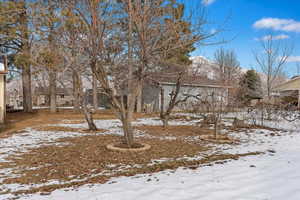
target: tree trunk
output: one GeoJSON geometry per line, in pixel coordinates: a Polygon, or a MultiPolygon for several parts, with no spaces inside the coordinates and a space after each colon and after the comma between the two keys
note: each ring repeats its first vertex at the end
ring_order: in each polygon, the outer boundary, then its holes
{"type": "Polygon", "coordinates": [[[133,10],[132,5],[132,1],[128,1],[128,13],[129,17],[128,22],[129,20],[128,27],[128,84],[127,105],[127,109],[123,109],[122,114],[122,121],[124,133],[125,140],[128,146],[128,147],[132,147],[133,141],[133,129],[131,124],[133,119],[133,112],[134,112],[136,96],[133,83],[134,79],[133,72],[133,56],[132,47],[133,39],[132,35],[133,31],[132,14],[133,10]]]}
{"type": "Polygon", "coordinates": [[[143,83],[141,82],[142,83],[138,85],[138,92],[137,99],[137,103],[136,107],[137,106],[136,110],[138,113],[142,112],[142,97],[143,83]]]}
{"type": "Polygon", "coordinates": [[[88,99],[87,95],[89,94],[83,92],[81,89],[82,106],[85,118],[88,124],[89,130],[93,131],[97,131],[97,128],[95,124],[93,119],[93,115],[92,111],[88,108],[87,103],[87,97],[88,99]]]}
{"type": "Polygon", "coordinates": [[[74,70],[72,75],[73,83],[73,102],[74,110],[77,112],[81,111],[80,110],[80,97],[79,78],[78,73],[75,71],[74,70]]]}
{"type": "Polygon", "coordinates": [[[83,107],[83,109],[84,115],[86,120],[88,124],[89,130],[92,131],[97,131],[97,128],[94,122],[92,112],[90,111],[89,110],[85,104],[83,107]]]}
{"type": "Polygon", "coordinates": [[[162,119],[163,125],[163,127],[166,128],[168,127],[169,117],[170,116],[166,116],[162,119]]]}
{"type": "Polygon", "coordinates": [[[167,110],[165,113],[164,108],[164,90],[162,87],[160,93],[161,93],[160,96],[161,100],[160,98],[160,118],[163,124],[163,127],[166,128],[168,127],[169,118],[169,114],[170,114],[167,110]]]}
{"type": "Polygon", "coordinates": [[[128,148],[131,148],[134,142],[133,132],[133,128],[131,122],[131,120],[126,115],[122,114],[121,120],[124,133],[124,143],[128,145],[128,148]]]}
{"type": "Polygon", "coordinates": [[[21,64],[22,70],[22,77],[23,97],[23,106],[24,112],[32,112],[32,99],[31,78],[31,67],[29,63],[31,55],[30,48],[31,47],[29,41],[30,41],[29,32],[28,20],[27,9],[25,0],[20,1],[22,8],[21,10],[23,10],[20,14],[19,18],[21,27],[20,33],[19,33],[21,37],[22,46],[20,50],[20,54],[21,52],[24,59],[23,64],[21,64]]]}
{"type": "Polygon", "coordinates": [[[218,119],[215,119],[214,128],[214,136],[217,141],[218,138],[218,119]]]}
{"type": "MultiPolygon", "coordinates": [[[[134,102],[135,102],[134,99],[130,99],[131,103],[129,103],[129,107],[127,109],[125,116],[121,121],[122,121],[123,127],[124,132],[125,140],[127,143],[128,147],[132,147],[134,135],[133,137],[133,129],[131,124],[133,120],[134,102]]],[[[132,97],[135,98],[134,94],[132,97]]],[[[123,115],[124,117],[124,114],[123,115]]]]}
{"type": "Polygon", "coordinates": [[[94,74],[93,75],[93,79],[92,83],[93,87],[93,106],[96,111],[98,108],[98,102],[97,87],[97,80],[94,74]]]}
{"type": "Polygon", "coordinates": [[[50,69],[49,76],[50,81],[49,84],[50,100],[50,111],[51,113],[55,113],[57,112],[57,108],[56,93],[56,72],[55,72],[51,70],[50,69]]]}
{"type": "Polygon", "coordinates": [[[32,112],[32,97],[31,80],[31,72],[30,65],[24,65],[22,71],[22,79],[23,97],[23,106],[24,112],[32,112]]]}
{"type": "Polygon", "coordinates": [[[164,110],[164,90],[161,86],[161,89],[160,94],[161,92],[160,97],[160,115],[163,116],[164,110]]]}

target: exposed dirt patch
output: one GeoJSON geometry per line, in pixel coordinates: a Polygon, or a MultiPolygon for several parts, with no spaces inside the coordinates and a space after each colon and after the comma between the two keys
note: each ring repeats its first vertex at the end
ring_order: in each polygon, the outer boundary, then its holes
{"type": "Polygon", "coordinates": [[[188,116],[182,115],[171,115],[169,118],[169,120],[178,120],[189,121],[198,120],[200,121],[204,118],[198,117],[188,116]]]}
{"type": "MultiPolygon", "coordinates": [[[[41,110],[36,110],[32,113],[17,112],[15,113],[7,113],[7,117],[5,126],[0,129],[0,138],[5,138],[17,133],[28,127],[38,127],[42,124],[48,124],[67,123],[65,124],[76,122],[74,123],[78,123],[85,122],[84,115],[73,110],[63,109],[59,109],[57,113],[50,113],[48,109],[39,109],[41,110]]],[[[99,110],[93,115],[94,119],[116,119],[115,114],[110,110],[99,110]]],[[[135,113],[133,118],[135,119],[143,117],[144,118],[157,116],[159,115],[155,113],[151,114],[135,113]]]]}
{"type": "MultiPolygon", "coordinates": [[[[162,137],[169,136],[174,136],[175,139],[170,140],[154,138],[140,137],[135,141],[138,143],[145,143],[151,145],[151,149],[140,152],[123,152],[111,151],[106,148],[106,144],[115,144],[120,143],[122,137],[114,135],[90,135],[72,138],[62,138],[53,143],[29,150],[28,152],[10,156],[7,163],[0,163],[0,168],[11,168],[18,177],[8,177],[4,180],[4,184],[23,184],[32,185],[32,189],[17,191],[15,194],[21,193],[50,192],[56,189],[74,186],[78,186],[89,183],[106,183],[111,177],[124,176],[130,176],[143,173],[149,173],[156,172],[168,169],[176,169],[179,167],[197,168],[200,164],[210,163],[216,161],[222,161],[228,159],[237,159],[242,156],[255,155],[261,152],[256,152],[234,155],[221,153],[207,156],[198,160],[189,160],[183,158],[190,157],[194,157],[201,153],[208,155],[209,148],[206,146],[209,142],[199,143],[194,141],[188,142],[181,138],[206,135],[213,136],[213,130],[196,126],[169,126],[167,129],[160,126],[137,126],[136,129],[143,131],[150,135],[162,137]],[[52,180],[56,180],[61,183],[41,186],[34,186],[34,184],[43,184],[48,183],[52,180]],[[58,145],[63,142],[66,145],[58,145]],[[156,160],[164,160],[163,163],[156,160]]],[[[10,116],[9,131],[1,136],[4,137],[17,133],[27,127],[32,127],[41,131],[46,131],[85,132],[85,130],[74,128],[56,126],[53,124],[62,123],[83,122],[83,115],[67,110],[63,110],[55,114],[50,114],[48,111],[44,110],[31,114],[26,117],[21,113],[20,117],[14,114],[10,116]],[[45,126],[41,127],[41,124],[50,124],[50,126],[45,126]]],[[[116,119],[111,111],[99,111],[94,116],[95,119],[116,119]]],[[[141,117],[152,117],[157,115],[136,114],[134,118],[141,117]]],[[[98,130],[102,132],[106,130],[98,130]]]]}
{"type": "MultiPolygon", "coordinates": [[[[231,160],[236,160],[241,157],[262,154],[262,152],[249,152],[251,153],[239,154],[217,154],[209,156],[199,160],[176,160],[174,159],[166,162],[160,163],[155,163],[151,165],[143,165],[139,167],[132,166],[123,171],[116,171],[114,172],[112,168],[105,170],[98,169],[93,171],[95,172],[100,171],[105,172],[105,171],[113,173],[109,174],[110,173],[99,174],[88,178],[88,174],[82,174],[82,176],[88,179],[84,179],[72,182],[57,184],[48,185],[37,187],[33,187],[28,190],[20,190],[12,194],[16,195],[21,194],[29,194],[39,192],[49,194],[53,191],[57,189],[72,187],[77,187],[86,184],[104,183],[108,181],[113,177],[124,176],[133,176],[139,174],[151,173],[158,172],[164,170],[175,170],[179,167],[183,167],[191,169],[196,169],[202,165],[207,165],[211,166],[215,164],[223,164],[231,160]]],[[[7,182],[14,183],[23,183],[24,180],[32,182],[33,181],[29,178],[33,175],[28,176],[30,177],[22,177],[18,179],[7,179],[7,182]]],[[[45,177],[43,180],[44,181],[48,180],[45,177]]]]}
{"type": "Polygon", "coordinates": [[[144,131],[148,134],[155,136],[179,136],[192,136],[209,135],[213,135],[213,130],[204,128],[202,128],[199,126],[187,126],[183,125],[185,126],[169,126],[166,128],[165,128],[161,126],[140,126],[134,127],[139,130],[144,131]]]}
{"type": "Polygon", "coordinates": [[[214,135],[201,135],[200,138],[208,142],[216,143],[221,144],[231,144],[238,143],[238,141],[233,139],[234,138],[229,137],[228,135],[218,134],[217,137],[214,135]]]}
{"type": "MultiPolygon", "coordinates": [[[[255,155],[261,152],[256,152],[232,155],[219,153],[212,155],[208,153],[209,148],[203,144],[190,143],[180,139],[169,140],[165,140],[142,137],[138,138],[137,143],[145,143],[151,145],[151,149],[140,152],[120,152],[108,150],[105,145],[112,143],[116,144],[122,142],[122,137],[114,135],[90,135],[73,138],[63,138],[59,140],[51,145],[30,149],[28,152],[8,157],[8,163],[0,163],[0,168],[18,168],[13,170],[17,177],[8,177],[4,180],[3,184],[21,184],[32,185],[31,189],[15,191],[14,194],[42,192],[47,193],[56,189],[83,185],[89,183],[106,183],[111,177],[126,176],[131,176],[143,173],[151,173],[169,169],[173,170],[179,167],[196,168],[200,165],[217,161],[221,161],[229,159],[237,159],[242,156],[255,155]],[[34,184],[43,184],[48,183],[52,180],[60,181],[60,184],[52,184],[34,187],[34,184]],[[190,160],[185,158],[198,156],[201,152],[204,155],[209,155],[198,160],[194,159],[190,160]],[[61,142],[68,145],[59,145],[61,142]],[[162,162],[157,160],[165,160],[162,162]]],[[[213,135],[213,131],[208,129],[203,129],[193,126],[171,126],[165,129],[159,126],[145,126],[137,128],[145,131],[149,134],[164,136],[170,135],[179,136],[213,135]]],[[[61,128],[53,126],[51,130],[57,130],[61,128]]]]}
{"type": "Polygon", "coordinates": [[[235,131],[244,132],[245,130],[258,129],[262,129],[276,132],[279,131],[283,131],[279,129],[278,129],[265,126],[259,125],[248,125],[244,127],[233,127],[235,126],[226,127],[226,129],[235,131]]]}
{"type": "Polygon", "coordinates": [[[99,129],[96,131],[91,131],[87,129],[77,128],[68,127],[60,126],[41,126],[43,127],[38,127],[34,129],[38,131],[43,131],[60,132],[72,132],[89,133],[96,133],[108,131],[104,129],[99,129]]]}
{"type": "Polygon", "coordinates": [[[188,144],[181,140],[163,141],[154,139],[140,140],[140,142],[149,144],[153,147],[149,150],[144,152],[131,153],[133,152],[124,153],[114,152],[106,149],[106,144],[120,142],[121,137],[109,135],[111,136],[88,136],[73,138],[65,138],[58,141],[61,142],[67,142],[71,145],[61,146],[54,145],[52,146],[46,146],[34,149],[20,156],[13,156],[9,158],[11,166],[18,166],[26,170],[14,171],[22,176],[22,177],[6,179],[4,183],[20,183],[24,184],[43,183],[53,179],[64,181],[69,181],[76,178],[81,179],[86,178],[90,175],[100,173],[106,170],[112,171],[121,165],[128,165],[132,167],[137,164],[140,165],[145,165],[149,163],[154,159],[167,158],[179,158],[185,156],[194,156],[203,151],[209,149],[198,145],[188,144]]]}
{"type": "Polygon", "coordinates": [[[66,120],[61,122],[63,124],[82,124],[86,122],[83,120],[66,120]]]}

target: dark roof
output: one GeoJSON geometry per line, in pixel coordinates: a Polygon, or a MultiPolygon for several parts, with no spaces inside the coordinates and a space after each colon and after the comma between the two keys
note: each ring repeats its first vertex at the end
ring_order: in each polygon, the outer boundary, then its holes
{"type": "Polygon", "coordinates": [[[295,75],[297,76],[293,76],[291,79],[291,80],[294,79],[299,78],[300,76],[300,75],[295,75]]]}
{"type": "MultiPolygon", "coordinates": [[[[210,79],[204,76],[188,75],[183,75],[182,81],[183,85],[196,86],[204,86],[209,87],[207,86],[214,87],[228,87],[230,86],[226,86],[219,81],[210,79]]],[[[161,74],[155,73],[157,74],[151,74],[151,75],[147,77],[147,79],[160,84],[171,85],[177,84],[176,83],[178,79],[178,74],[170,73],[159,73],[161,74]]]]}

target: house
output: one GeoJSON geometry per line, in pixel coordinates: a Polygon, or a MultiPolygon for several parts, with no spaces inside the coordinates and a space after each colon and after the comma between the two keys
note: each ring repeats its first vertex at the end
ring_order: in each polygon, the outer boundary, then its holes
{"type": "Polygon", "coordinates": [[[6,76],[7,72],[6,68],[4,64],[0,63],[0,124],[4,123],[5,119],[6,111],[6,76]]]}
{"type": "MultiPolygon", "coordinates": [[[[161,97],[161,89],[163,89],[163,97],[164,101],[163,106],[166,110],[171,98],[172,92],[175,90],[178,77],[173,74],[155,74],[146,79],[144,83],[142,94],[142,101],[143,109],[148,112],[158,112],[162,106],[161,97]]],[[[192,95],[197,96],[204,98],[208,96],[213,92],[220,101],[221,97],[223,102],[224,100],[224,104],[228,104],[229,98],[229,86],[222,85],[217,81],[206,78],[208,77],[196,76],[191,76],[187,75],[182,78],[182,83],[178,97],[178,99],[184,99],[188,95],[192,95]]],[[[188,110],[192,109],[190,103],[196,99],[190,98],[183,104],[179,105],[174,109],[179,110],[188,110]]]]}
{"type": "MultiPolygon", "coordinates": [[[[107,96],[108,95],[105,95],[101,88],[98,88],[97,91],[97,97],[98,109],[99,107],[108,109],[112,107],[111,106],[109,102],[109,100],[107,96]]],[[[87,101],[88,105],[89,105],[93,106],[94,104],[93,93],[93,89],[87,89],[86,92],[87,101]]]]}
{"type": "Polygon", "coordinates": [[[18,109],[22,107],[23,100],[22,87],[22,83],[21,79],[17,78],[15,79],[9,80],[6,84],[6,104],[10,107],[14,109],[18,109]]]}
{"type": "Polygon", "coordinates": [[[288,98],[295,102],[298,106],[299,109],[300,107],[300,76],[296,76],[291,79],[287,81],[280,84],[273,88],[273,91],[272,96],[276,96],[278,97],[287,99],[288,98]]]}
{"type": "MultiPolygon", "coordinates": [[[[69,106],[73,105],[73,92],[72,88],[63,88],[59,87],[57,88],[56,89],[56,98],[57,106],[69,106]]],[[[50,101],[49,92],[49,88],[47,87],[37,87],[36,89],[35,87],[34,93],[33,104],[37,106],[48,106],[50,101]]]]}

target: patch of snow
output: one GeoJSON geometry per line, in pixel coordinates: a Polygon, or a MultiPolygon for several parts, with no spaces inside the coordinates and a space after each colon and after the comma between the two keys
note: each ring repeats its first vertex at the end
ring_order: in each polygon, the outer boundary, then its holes
{"type": "MultiPolygon", "coordinates": [[[[16,156],[22,152],[26,152],[32,148],[36,148],[42,146],[53,145],[52,141],[54,142],[61,138],[82,136],[84,133],[66,132],[60,132],[42,131],[38,131],[30,128],[26,128],[24,133],[17,134],[12,136],[8,138],[0,139],[0,162],[8,162],[6,158],[13,155],[16,156]]],[[[12,190],[13,192],[17,188],[23,188],[26,186],[15,184],[2,184],[2,182],[8,175],[12,178],[17,176],[11,170],[18,170],[16,167],[11,169],[0,169],[0,191],[12,190]]],[[[66,144],[60,143],[56,143],[56,145],[64,145],[66,144]]],[[[1,195],[0,198],[1,200],[1,195]]]]}
{"type": "MultiPolygon", "coordinates": [[[[110,183],[118,182],[114,184],[107,184],[91,186],[83,186],[74,191],[57,190],[48,196],[41,196],[37,194],[30,196],[22,196],[22,199],[66,199],[70,200],[75,199],[93,200],[100,199],[167,199],[210,199],[214,200],[223,199],[250,199],[256,200],[271,199],[278,200],[286,195],[292,200],[300,199],[299,188],[293,175],[300,179],[300,173],[298,169],[300,166],[300,139],[299,128],[295,127],[294,131],[283,131],[278,133],[279,136],[272,136],[273,131],[256,129],[257,130],[246,130],[243,132],[234,132],[229,135],[241,141],[240,145],[211,145],[212,150],[204,154],[200,154],[194,157],[183,157],[178,159],[192,160],[201,159],[206,156],[220,152],[233,154],[238,153],[245,153],[257,151],[266,152],[272,150],[277,152],[274,154],[269,153],[259,156],[253,156],[245,158],[222,165],[215,165],[212,167],[203,167],[195,171],[179,169],[173,174],[166,171],[153,174],[150,182],[148,175],[139,175],[127,178],[113,178],[110,183]],[[291,186],[281,187],[282,179],[291,184],[291,186]],[[279,186],[283,190],[282,194],[278,191],[279,186]],[[248,167],[251,165],[255,165],[255,167],[248,167]]],[[[7,156],[16,155],[21,152],[25,152],[30,148],[47,145],[62,137],[78,137],[84,133],[39,131],[28,128],[25,133],[14,135],[8,138],[0,139],[0,162],[6,162],[7,156]]],[[[106,132],[97,134],[112,134],[123,135],[120,120],[94,120],[98,128],[107,130],[106,132]]],[[[13,169],[1,169],[0,171],[0,190],[5,191],[9,190],[14,191],[30,187],[36,187],[36,185],[1,184],[5,178],[15,176],[12,172],[13,169]]],[[[132,124],[136,126],[145,125],[162,125],[159,118],[142,118],[132,124]]],[[[193,125],[200,120],[187,121],[176,120],[171,120],[169,125],[193,125]]],[[[86,123],[80,124],[60,124],[54,125],[76,128],[88,128],[86,123]]],[[[167,157],[152,161],[149,165],[170,161],[167,157]]],[[[289,129],[289,125],[284,121],[280,121],[275,124],[285,129],[289,129]]],[[[183,138],[189,141],[199,141],[199,137],[195,136],[183,138]]],[[[141,131],[137,131],[136,136],[153,137],[141,131]]],[[[122,165],[113,171],[125,170],[132,166],[124,166],[122,165]]],[[[9,195],[0,195],[0,200],[13,197],[9,195]]],[[[58,181],[52,180],[42,185],[50,185],[58,181]]],[[[231,118],[224,121],[228,125],[233,122],[231,118]]],[[[163,137],[162,139],[173,139],[177,137],[171,137],[163,137]]],[[[107,172],[103,170],[102,174],[108,173],[112,173],[112,171],[107,172]]],[[[232,117],[229,113],[228,118],[232,117]]],[[[71,181],[79,181],[75,179],[71,181]]],[[[136,165],[137,168],[141,166],[136,165]]]]}
{"type": "MultiPolygon", "coordinates": [[[[126,177],[114,178],[108,183],[100,185],[88,185],[69,191],[61,190],[57,190],[48,196],[36,195],[20,198],[24,200],[55,200],[59,199],[78,200],[95,200],[99,199],[104,200],[120,199],[125,200],[139,199],[144,200],[162,199],[167,200],[180,200],[184,199],[189,200],[221,200],[225,199],[236,200],[280,200],[284,199],[295,200],[300,200],[300,188],[299,184],[300,176],[300,161],[299,157],[300,153],[300,136],[298,132],[297,134],[284,136],[273,139],[277,142],[272,143],[272,148],[277,152],[271,155],[269,154],[245,157],[235,161],[227,162],[224,164],[215,164],[212,166],[204,166],[195,170],[180,168],[173,173],[169,171],[165,171],[153,174],[139,175],[132,177],[126,177]]],[[[265,145],[270,147],[270,144],[265,145]]]]}

